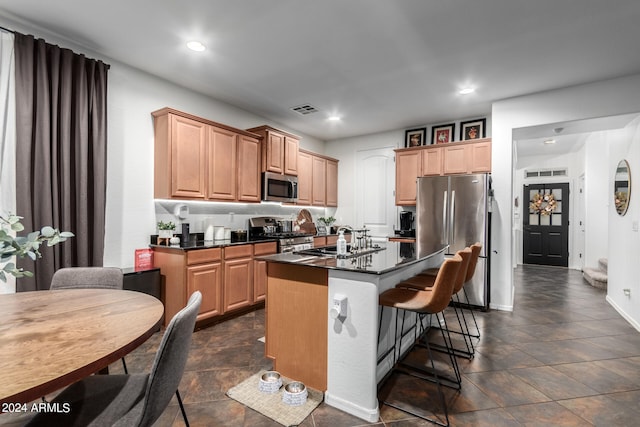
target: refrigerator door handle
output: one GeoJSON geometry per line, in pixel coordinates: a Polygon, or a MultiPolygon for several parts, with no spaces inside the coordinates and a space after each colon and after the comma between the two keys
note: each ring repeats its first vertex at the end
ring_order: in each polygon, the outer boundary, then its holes
{"type": "Polygon", "coordinates": [[[448,202],[448,191],[445,190],[443,194],[443,200],[442,227],[442,241],[443,243],[447,243],[447,227],[446,214],[448,202]]]}
{"type": "Polygon", "coordinates": [[[449,225],[450,223],[451,237],[450,244],[453,244],[455,241],[455,190],[451,190],[451,203],[450,216],[450,220],[449,225]]]}

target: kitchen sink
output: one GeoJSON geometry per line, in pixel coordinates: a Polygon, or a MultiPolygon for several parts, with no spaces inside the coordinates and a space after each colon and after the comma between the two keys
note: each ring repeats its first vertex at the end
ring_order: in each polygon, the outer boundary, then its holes
{"type": "Polygon", "coordinates": [[[376,245],[372,247],[364,249],[360,249],[352,252],[351,245],[347,244],[347,254],[338,256],[337,251],[337,246],[327,246],[307,249],[295,252],[296,254],[317,256],[320,257],[347,258],[351,258],[367,254],[374,253],[385,249],[387,248],[376,245]]]}

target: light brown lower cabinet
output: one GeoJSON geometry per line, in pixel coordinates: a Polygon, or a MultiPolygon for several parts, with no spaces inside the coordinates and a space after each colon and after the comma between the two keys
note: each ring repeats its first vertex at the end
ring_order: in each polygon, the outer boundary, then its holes
{"type": "MultiPolygon", "coordinates": [[[[266,287],[266,271],[260,277],[257,289],[254,282],[260,270],[266,270],[266,263],[253,260],[254,243],[217,248],[184,250],[158,246],[154,247],[154,266],[161,269],[163,280],[162,301],[165,307],[165,327],[172,317],[185,306],[189,296],[197,290],[203,294],[203,300],[197,321],[209,321],[219,316],[226,315],[235,311],[250,309],[253,305],[262,306],[266,287]]],[[[254,245],[259,247],[257,255],[263,255],[276,252],[276,242],[268,242],[254,245]]]]}
{"type": "Polygon", "coordinates": [[[203,296],[198,320],[222,314],[222,302],[221,285],[223,277],[222,262],[218,262],[206,263],[187,267],[187,295],[191,295],[194,291],[200,291],[203,296]]]}
{"type": "MultiPolygon", "coordinates": [[[[267,280],[267,262],[265,261],[254,259],[253,269],[254,267],[254,281],[253,302],[256,303],[265,300],[266,296],[267,280]]],[[[266,243],[260,243],[254,244],[254,257],[275,254],[277,253],[277,242],[268,242],[266,243]]]]}
{"type": "Polygon", "coordinates": [[[252,245],[242,245],[240,246],[231,246],[223,248],[224,254],[224,291],[223,295],[225,312],[230,311],[248,306],[252,304],[253,280],[253,249],[252,245]]]}

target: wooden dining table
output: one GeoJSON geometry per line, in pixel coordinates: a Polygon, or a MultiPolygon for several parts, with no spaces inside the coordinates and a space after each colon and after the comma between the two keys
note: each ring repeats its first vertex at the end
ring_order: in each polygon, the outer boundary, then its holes
{"type": "Polygon", "coordinates": [[[162,320],[163,304],[157,299],[149,295],[134,291],[103,289],[67,289],[59,290],[25,292],[0,295],[0,405],[30,402],[73,383],[102,369],[121,358],[148,339],[162,320]]]}

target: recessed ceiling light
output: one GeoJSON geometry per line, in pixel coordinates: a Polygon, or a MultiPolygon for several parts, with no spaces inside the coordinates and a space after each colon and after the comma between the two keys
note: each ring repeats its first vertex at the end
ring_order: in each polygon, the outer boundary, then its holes
{"type": "Polygon", "coordinates": [[[544,140],[544,144],[551,145],[549,144],[554,144],[557,142],[553,139],[546,139],[548,140],[544,140]]]}
{"type": "Polygon", "coordinates": [[[187,43],[187,47],[192,50],[197,52],[201,52],[205,50],[206,48],[201,42],[197,41],[190,41],[187,43]]]}
{"type": "Polygon", "coordinates": [[[336,122],[341,120],[341,117],[336,115],[332,116],[330,116],[326,119],[329,121],[331,121],[336,122]]]}
{"type": "Polygon", "coordinates": [[[467,95],[475,92],[475,88],[471,87],[466,87],[459,90],[459,94],[463,95],[467,95]]]}

